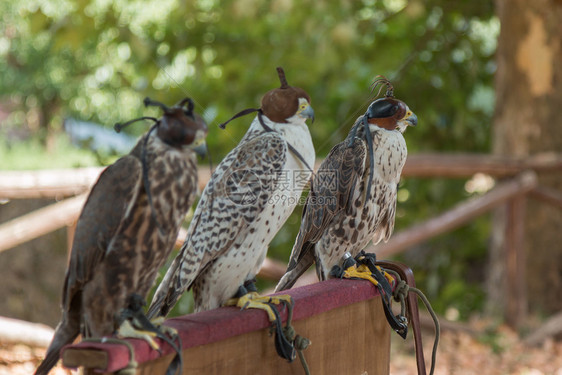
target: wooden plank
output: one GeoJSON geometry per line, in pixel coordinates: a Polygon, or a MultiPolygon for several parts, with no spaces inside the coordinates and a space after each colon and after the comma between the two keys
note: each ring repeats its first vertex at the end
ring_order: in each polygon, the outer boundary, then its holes
{"type": "MultiPolygon", "coordinates": [[[[327,281],[287,291],[294,299],[293,325],[298,333],[312,340],[311,346],[304,352],[312,373],[389,374],[390,329],[386,321],[377,289],[367,281],[331,279],[327,281]]],[[[251,309],[242,311],[236,308],[227,307],[170,319],[165,324],[176,329],[182,338],[184,358],[184,373],[195,374],[221,374],[225,373],[250,374],[302,374],[303,370],[298,360],[291,364],[278,357],[275,351],[273,338],[269,334],[269,323],[264,311],[251,309]]],[[[94,367],[108,373],[124,368],[130,360],[129,349],[121,343],[103,343],[90,341],[64,347],[62,352],[63,364],[68,367],[66,351],[73,350],[74,366],[81,364],[79,353],[83,351],[91,368],[86,373],[94,367]],[[90,351],[107,351],[107,361],[98,356],[99,363],[92,363],[91,359],[96,357],[90,351]]],[[[160,341],[162,354],[152,350],[143,340],[127,339],[128,344],[134,351],[138,374],[159,374],[166,369],[174,354],[170,347],[160,341]]],[[[281,319],[286,321],[286,311],[282,310],[281,319]]]]}
{"type": "Polygon", "coordinates": [[[63,360],[66,367],[77,367],[81,366],[87,369],[91,369],[96,367],[100,363],[104,363],[108,361],[108,356],[106,352],[97,350],[87,350],[87,351],[75,349],[69,349],[64,352],[63,360]]]}
{"type": "MultiPolygon", "coordinates": [[[[338,308],[305,320],[295,322],[294,326],[297,332],[311,340],[311,344],[304,352],[311,374],[363,374],[384,375],[389,373],[390,341],[390,330],[383,314],[381,299],[378,297],[348,306],[338,308]]],[[[183,370],[185,374],[225,374],[229,373],[274,375],[289,374],[303,374],[303,369],[298,358],[292,363],[280,358],[275,351],[273,339],[269,334],[269,329],[264,329],[215,343],[191,348],[183,352],[184,365],[183,370]]],[[[164,374],[172,357],[170,354],[155,361],[142,363],[135,374],[164,374]]]]}
{"type": "Polygon", "coordinates": [[[537,183],[537,176],[533,171],[528,171],[523,173],[516,178],[498,185],[488,192],[479,197],[468,200],[457,205],[453,208],[438,216],[425,221],[401,232],[397,233],[386,243],[379,243],[376,247],[372,245],[365,249],[366,252],[374,252],[382,259],[398,253],[412,246],[458,227],[463,224],[516,196],[524,194],[536,187],[537,183]]]}

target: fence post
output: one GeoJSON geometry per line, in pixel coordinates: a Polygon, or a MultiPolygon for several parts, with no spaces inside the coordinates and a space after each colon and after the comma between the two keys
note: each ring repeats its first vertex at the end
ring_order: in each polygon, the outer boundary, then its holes
{"type": "Polygon", "coordinates": [[[505,244],[505,267],[507,276],[506,291],[506,300],[505,319],[508,325],[517,328],[521,326],[527,315],[528,309],[528,305],[526,285],[526,255],[524,249],[526,200],[526,195],[522,194],[516,196],[508,201],[506,209],[505,244]]]}

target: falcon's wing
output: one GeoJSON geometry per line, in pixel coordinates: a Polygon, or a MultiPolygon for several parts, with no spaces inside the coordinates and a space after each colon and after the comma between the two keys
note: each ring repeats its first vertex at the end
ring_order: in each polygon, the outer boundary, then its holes
{"type": "Polygon", "coordinates": [[[302,274],[311,266],[315,259],[313,247],[315,243],[319,241],[333,218],[342,210],[347,211],[351,209],[352,199],[357,183],[361,181],[365,172],[366,156],[367,147],[364,140],[356,138],[352,147],[348,147],[348,140],[334,146],[319,168],[313,181],[303,212],[300,229],[294,246],[291,255],[286,273],[277,286],[275,290],[283,290],[291,287],[302,274]]]}
{"type": "Polygon", "coordinates": [[[139,191],[142,185],[142,169],[140,160],[134,156],[127,154],[112,165],[105,169],[92,189],[79,218],[75,232],[71,256],[65,279],[63,291],[63,309],[68,310],[75,294],[80,292],[85,284],[91,279],[96,268],[105,256],[109,244],[139,191]]]}
{"type": "Polygon", "coordinates": [[[278,133],[269,132],[245,141],[229,153],[216,169],[204,191],[188,230],[187,238],[158,288],[153,299],[147,315],[151,318],[157,314],[166,315],[175,304],[184,291],[188,289],[199,274],[218,257],[228,251],[233,250],[235,244],[251,234],[250,224],[261,214],[276,190],[281,171],[287,158],[287,144],[278,133]]]}

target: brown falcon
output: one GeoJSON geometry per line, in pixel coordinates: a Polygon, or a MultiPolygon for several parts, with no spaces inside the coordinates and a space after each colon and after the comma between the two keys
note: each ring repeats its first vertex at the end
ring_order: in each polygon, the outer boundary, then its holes
{"type": "Polygon", "coordinates": [[[388,241],[394,226],[397,190],[402,169],[407,158],[407,147],[402,134],[406,127],[417,125],[417,117],[404,102],[393,97],[391,86],[387,79],[381,79],[375,83],[387,84],[388,89],[387,96],[371,103],[366,113],[357,120],[347,138],[342,142],[334,146],[317,171],[304,207],[300,229],[291,254],[287,270],[277,286],[276,291],[289,289],[305,271],[315,262],[319,280],[327,279],[333,266],[339,263],[345,252],[350,252],[354,258],[371,240],[375,244],[382,240],[388,241]]]}
{"type": "Polygon", "coordinates": [[[145,298],[159,271],[172,250],[182,222],[196,195],[197,185],[196,153],[202,153],[206,148],[204,140],[208,130],[202,118],[193,112],[193,102],[187,98],[177,106],[170,108],[146,98],[145,105],[159,105],[165,112],[161,119],[142,117],[155,121],[155,125],[138,142],[132,151],[105,169],[92,189],[78,220],[69,264],[64,282],[62,300],[62,317],[44,360],[37,369],[36,374],[47,374],[57,361],[61,347],[72,342],[80,333],[84,337],[100,337],[117,333],[129,337],[135,334],[128,331],[131,327],[129,322],[120,316],[136,295],[145,298]]]}
{"type": "Polygon", "coordinates": [[[282,87],[269,91],[262,99],[260,109],[241,111],[235,118],[254,111],[258,112],[242,140],[222,161],[217,167],[203,193],[189,228],[186,240],[157,290],[148,312],[148,316],[167,315],[184,291],[192,287],[195,303],[195,312],[219,307],[235,295],[240,287],[255,277],[265,257],[269,243],[292,212],[312,172],[309,167],[314,165],[315,154],[310,134],[305,120],[314,118],[309,96],[304,90],[287,85],[282,69],[278,68],[282,87]]]}

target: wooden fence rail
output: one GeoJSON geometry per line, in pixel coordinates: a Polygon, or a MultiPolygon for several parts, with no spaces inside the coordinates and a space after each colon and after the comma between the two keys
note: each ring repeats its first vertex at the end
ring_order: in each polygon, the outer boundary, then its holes
{"type": "Polygon", "coordinates": [[[81,195],[47,206],[9,221],[0,225],[0,252],[14,247],[20,244],[67,226],[72,226],[76,221],[81,211],[86,199],[86,193],[81,195]]]}
{"type": "MultiPolygon", "coordinates": [[[[380,258],[390,256],[445,232],[449,231],[502,204],[506,204],[510,224],[507,231],[506,268],[509,280],[507,284],[515,287],[508,289],[508,318],[514,326],[525,317],[526,296],[516,291],[525,281],[521,274],[524,257],[521,247],[524,224],[525,197],[530,196],[562,209],[562,195],[559,191],[539,186],[537,174],[562,173],[562,154],[544,153],[526,158],[520,158],[483,154],[415,154],[409,156],[402,173],[403,177],[432,178],[468,178],[478,173],[486,174],[500,180],[496,187],[481,196],[462,202],[446,212],[394,235],[387,244],[380,244],[374,249],[380,258]]],[[[60,228],[71,225],[78,219],[85,196],[104,168],[100,167],[66,170],[51,170],[16,172],[0,172],[0,199],[61,198],[75,196],[10,221],[0,225],[0,252],[60,228]]],[[[278,280],[284,270],[284,265],[280,262],[267,259],[260,273],[266,277],[278,280]]],[[[199,183],[202,190],[210,178],[210,171],[202,166],[199,170],[199,183]]],[[[185,230],[178,236],[178,245],[185,239],[185,230]]]]}
{"type": "MultiPolygon", "coordinates": [[[[480,154],[417,154],[409,156],[403,171],[403,177],[429,177],[463,178],[470,177],[477,173],[485,173],[495,177],[504,177],[513,176],[530,169],[538,172],[562,171],[562,155],[547,153],[524,159],[480,154]]],[[[13,172],[15,171],[0,172],[0,199],[61,198],[86,193],[95,182],[104,167],[69,169],[13,172]]],[[[81,206],[76,204],[77,200],[66,203],[61,202],[0,225],[0,252],[63,227],[69,222],[76,221],[81,210],[81,206]],[[63,218],[61,220],[44,220],[52,215],[63,218]],[[11,237],[9,233],[15,233],[17,227],[20,233],[11,237]]],[[[562,199],[559,193],[541,188],[534,190],[534,195],[562,207],[562,199]]],[[[404,234],[399,237],[395,236],[385,247],[385,251],[393,252],[392,247],[397,246],[403,249],[404,234]],[[394,246],[396,239],[401,241],[394,246]]],[[[203,167],[199,169],[199,179],[200,189],[204,188],[210,177],[210,171],[203,167]]],[[[469,217],[464,217],[464,205],[454,213],[463,217],[455,219],[464,222],[475,216],[468,211],[469,217]]],[[[442,217],[441,222],[451,219],[451,215],[442,217]]],[[[444,228],[435,232],[435,235],[450,229],[444,228]]],[[[417,232],[409,232],[412,236],[417,232]]],[[[423,241],[429,237],[423,236],[423,241]]],[[[434,226],[435,221],[429,223],[434,226]]]]}
{"type": "MultiPolygon", "coordinates": [[[[537,177],[535,173],[531,171],[527,171],[514,178],[499,184],[494,188],[481,196],[464,201],[444,213],[413,226],[401,232],[395,234],[388,243],[382,243],[376,246],[376,252],[379,257],[385,258],[403,251],[410,247],[423,242],[431,238],[452,230],[481,215],[515,197],[519,195],[523,195],[527,193],[537,186],[537,177]]],[[[375,247],[371,245],[366,251],[375,252],[375,247]]]]}
{"type": "Polygon", "coordinates": [[[493,177],[500,178],[514,176],[526,170],[535,170],[537,173],[562,171],[562,154],[552,153],[541,153],[530,157],[522,158],[485,154],[458,154],[433,153],[429,154],[415,154],[409,156],[402,173],[403,177],[432,177],[461,178],[470,177],[477,173],[487,174],[493,177]]]}
{"type": "MultiPolygon", "coordinates": [[[[562,154],[544,153],[527,158],[519,158],[499,156],[484,154],[415,154],[409,156],[402,173],[403,177],[432,177],[463,178],[472,176],[477,173],[489,174],[494,177],[507,177],[516,175],[525,170],[533,170],[540,172],[562,171],[562,154]]],[[[87,168],[29,171],[0,171],[0,199],[59,198],[77,195],[87,191],[94,184],[104,167],[93,167],[87,168]]],[[[203,188],[207,183],[211,173],[206,167],[200,167],[199,172],[200,187],[203,188]]],[[[321,161],[317,161],[316,167],[318,167],[321,161]]]]}

